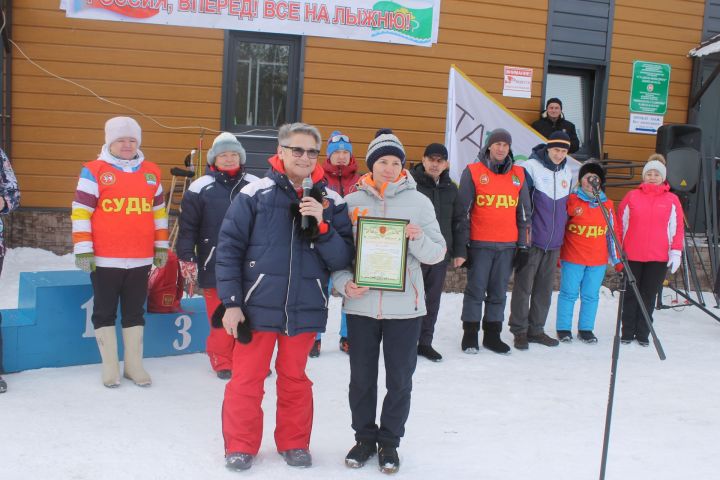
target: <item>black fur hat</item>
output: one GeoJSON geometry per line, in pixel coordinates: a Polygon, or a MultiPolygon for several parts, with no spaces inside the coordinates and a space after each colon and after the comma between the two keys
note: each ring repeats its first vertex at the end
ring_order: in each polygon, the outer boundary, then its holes
{"type": "Polygon", "coordinates": [[[578,175],[578,181],[579,183],[584,176],[589,173],[594,173],[599,177],[601,189],[604,191],[606,182],[606,174],[605,170],[601,164],[594,160],[588,160],[581,166],[578,175]]]}

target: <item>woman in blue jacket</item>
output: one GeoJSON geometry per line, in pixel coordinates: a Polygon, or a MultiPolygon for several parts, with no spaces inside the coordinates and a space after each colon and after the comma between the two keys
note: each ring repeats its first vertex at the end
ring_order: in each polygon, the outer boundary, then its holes
{"type": "MultiPolygon", "coordinates": [[[[181,273],[186,280],[197,283],[203,290],[208,318],[211,319],[213,313],[220,303],[217,295],[215,276],[215,255],[220,227],[225,214],[232,201],[242,188],[257,177],[243,172],[243,167],[246,162],[246,153],[242,145],[232,133],[224,132],[217,136],[207,154],[208,168],[206,174],[192,182],[182,199],[177,248],[177,252],[181,267],[181,273]]],[[[235,339],[226,333],[224,329],[211,327],[206,343],[206,349],[212,368],[220,379],[229,379],[231,375],[232,355],[235,339]]]]}

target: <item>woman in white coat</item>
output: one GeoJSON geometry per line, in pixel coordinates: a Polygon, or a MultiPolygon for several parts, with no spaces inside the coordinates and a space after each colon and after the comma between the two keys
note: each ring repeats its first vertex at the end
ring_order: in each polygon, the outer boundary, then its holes
{"type": "Polygon", "coordinates": [[[405,233],[409,240],[405,291],[370,290],[366,287],[359,287],[352,281],[353,274],[346,270],[335,272],[333,276],[333,286],[345,296],[343,311],[347,314],[351,372],[349,398],[356,444],[347,455],[345,460],[347,467],[360,468],[377,452],[380,468],[385,473],[395,473],[399,468],[398,446],[409,414],[413,375],[417,361],[417,346],[422,318],[426,313],[425,299],[421,263],[434,264],[444,260],[446,245],[435,216],[435,210],[429,199],[417,190],[415,181],[405,168],[405,154],[402,142],[389,130],[380,130],[369,146],[366,161],[370,172],[360,179],[357,191],[345,197],[355,230],[359,215],[409,220],[405,233]],[[383,345],[387,389],[378,426],[376,420],[378,364],[381,340],[383,345]]]}

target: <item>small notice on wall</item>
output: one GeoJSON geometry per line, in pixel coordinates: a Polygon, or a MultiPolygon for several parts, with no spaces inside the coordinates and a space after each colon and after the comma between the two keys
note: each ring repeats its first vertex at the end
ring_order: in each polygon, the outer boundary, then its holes
{"type": "Polygon", "coordinates": [[[505,66],[504,69],[504,77],[503,96],[512,97],[531,98],[531,92],[533,68],[528,68],[505,66]]]}
{"type": "Polygon", "coordinates": [[[632,133],[651,134],[652,135],[657,134],[657,130],[663,123],[664,116],[657,115],[630,113],[629,132],[632,133]]]}

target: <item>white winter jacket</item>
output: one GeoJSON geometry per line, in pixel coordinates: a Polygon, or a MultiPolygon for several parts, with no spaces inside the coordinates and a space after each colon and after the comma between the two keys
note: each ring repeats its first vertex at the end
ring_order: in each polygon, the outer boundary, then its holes
{"type": "MultiPolygon", "coordinates": [[[[353,223],[353,231],[356,236],[358,216],[367,216],[402,219],[406,219],[422,228],[424,234],[418,239],[409,241],[405,291],[400,292],[376,290],[370,290],[358,299],[345,297],[343,309],[346,313],[382,319],[397,319],[418,317],[426,315],[425,296],[421,264],[437,264],[445,258],[446,245],[435,216],[435,210],[430,200],[416,189],[416,182],[409,173],[405,170],[398,181],[387,185],[382,195],[375,187],[371,175],[367,174],[361,178],[358,184],[358,190],[344,197],[353,223]]],[[[345,296],[345,284],[353,279],[353,272],[345,270],[332,273],[332,280],[334,288],[345,296]]]]}

